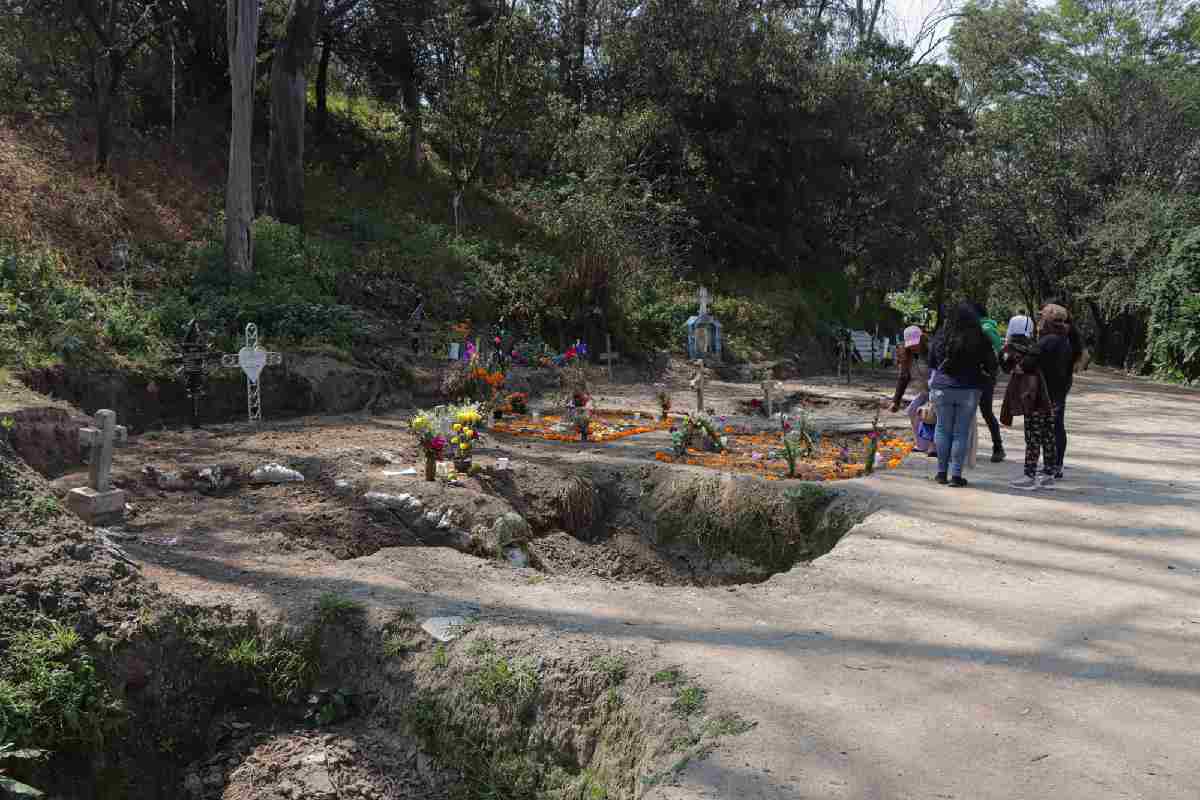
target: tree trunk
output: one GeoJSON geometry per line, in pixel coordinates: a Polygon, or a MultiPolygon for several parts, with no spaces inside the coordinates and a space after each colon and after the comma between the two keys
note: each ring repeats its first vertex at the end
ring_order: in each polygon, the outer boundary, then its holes
{"type": "Polygon", "coordinates": [[[422,145],[422,120],[420,104],[420,93],[415,75],[405,79],[402,88],[408,133],[409,154],[408,159],[408,170],[410,175],[415,176],[419,175],[422,169],[424,160],[424,151],[422,145]]]}
{"type": "Polygon", "coordinates": [[[123,57],[114,51],[100,58],[93,85],[96,107],[96,170],[100,173],[106,172],[110,163],[113,139],[112,132],[112,114],[124,65],[123,57]]]}
{"type": "Polygon", "coordinates": [[[306,68],[312,53],[314,37],[322,5],[321,0],[293,0],[290,11],[285,35],[277,43],[272,63],[270,84],[271,106],[265,205],[267,213],[279,220],[293,225],[302,225],[304,213],[304,128],[307,83],[306,68]]]}
{"type": "Polygon", "coordinates": [[[232,93],[232,112],[229,165],[226,194],[225,255],[228,269],[234,274],[250,274],[253,270],[253,223],[252,148],[253,107],[258,27],[258,0],[229,0],[227,6],[228,45],[232,93]]]}
{"type": "Polygon", "coordinates": [[[316,110],[315,129],[318,136],[323,135],[326,129],[328,116],[327,104],[328,96],[328,73],[332,52],[332,40],[328,36],[323,40],[315,87],[316,95],[316,110]]]}
{"type": "Polygon", "coordinates": [[[112,145],[112,98],[107,91],[102,91],[96,102],[96,172],[101,173],[107,172],[110,160],[112,145]]]}
{"type": "Polygon", "coordinates": [[[577,103],[577,107],[582,110],[585,93],[585,57],[589,10],[588,0],[577,0],[575,9],[573,53],[574,71],[573,80],[574,98],[577,103]]]}

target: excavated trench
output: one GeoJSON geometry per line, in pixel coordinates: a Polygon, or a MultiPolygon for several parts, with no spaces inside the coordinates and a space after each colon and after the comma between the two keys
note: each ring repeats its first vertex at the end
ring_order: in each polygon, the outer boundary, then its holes
{"type": "Polygon", "coordinates": [[[91,529],[53,506],[51,488],[0,440],[0,709],[4,742],[45,751],[37,757],[0,757],[0,775],[23,781],[61,800],[251,800],[332,800],[336,798],[637,798],[726,735],[745,730],[749,723],[694,702],[704,694],[676,670],[657,670],[631,650],[616,651],[602,640],[555,636],[536,623],[468,618],[447,643],[431,641],[414,610],[369,608],[337,594],[316,597],[308,614],[271,627],[242,612],[186,605],[162,593],[102,530],[91,529]]]}
{"type": "Polygon", "coordinates": [[[583,575],[618,581],[636,580],[662,585],[716,586],[759,582],[826,553],[864,516],[840,491],[817,484],[794,482],[768,482],[748,477],[655,465],[578,468],[570,475],[545,471],[520,476],[519,483],[507,476],[483,483],[482,492],[448,492],[440,487],[409,486],[406,494],[373,490],[363,495],[375,519],[436,543],[486,557],[497,557],[550,574],[583,575]]]}

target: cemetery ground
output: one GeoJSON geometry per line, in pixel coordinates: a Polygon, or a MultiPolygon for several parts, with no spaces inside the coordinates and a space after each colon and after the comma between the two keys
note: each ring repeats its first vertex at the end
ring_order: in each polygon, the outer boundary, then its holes
{"type": "MultiPolygon", "coordinates": [[[[1200,526],[1193,432],[1200,424],[1195,393],[1094,372],[1081,377],[1072,398],[1067,479],[1056,491],[1025,495],[1005,488],[1017,468],[1020,430],[1007,431],[1010,462],[980,465],[966,491],[936,487],[923,457],[868,479],[839,482],[836,504],[855,525],[827,554],[771,575],[718,574],[609,537],[568,536],[574,559],[552,547],[526,568],[476,553],[443,530],[402,525],[404,504],[371,506],[363,495],[420,493],[420,476],[384,475],[419,465],[398,417],[308,419],[245,427],[143,434],[115,453],[114,476],[131,491],[134,512],[123,530],[93,541],[68,517],[37,521],[43,545],[7,562],[12,589],[83,606],[101,634],[129,644],[111,649],[137,724],[125,737],[153,755],[152,777],[174,777],[194,797],[437,797],[463,786],[521,786],[522,773],[562,763],[575,797],[836,798],[1191,797],[1200,777],[1192,752],[1200,688],[1195,538],[1200,526]],[[283,713],[265,712],[259,696],[274,684],[249,679],[229,662],[271,664],[267,622],[288,622],[306,643],[319,631],[319,679],[283,713]],[[290,463],[307,481],[213,493],[146,489],[142,465],[290,463]],[[440,645],[418,627],[435,617],[459,618],[461,639],[440,645]],[[257,612],[261,635],[218,639],[243,610],[257,612]],[[223,671],[210,672],[197,641],[225,653],[223,671]],[[216,605],[232,608],[221,625],[212,620],[216,605]]],[[[708,478],[704,468],[653,462],[656,433],[598,445],[494,437],[477,460],[505,453],[535,495],[558,499],[562,486],[631,468],[708,478]]],[[[487,517],[511,506],[532,520],[555,513],[479,477],[420,497],[438,508],[455,492],[473,498],[453,508],[487,517]]],[[[600,388],[602,403],[653,410],[652,397],[600,388]]],[[[533,557],[557,537],[533,535],[533,557]]],[[[879,398],[887,390],[881,381],[861,389],[879,398]]]]}

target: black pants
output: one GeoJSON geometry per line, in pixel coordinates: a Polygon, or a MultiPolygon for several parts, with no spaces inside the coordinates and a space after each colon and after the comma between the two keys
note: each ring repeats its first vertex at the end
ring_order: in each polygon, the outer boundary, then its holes
{"type": "Polygon", "coordinates": [[[1055,401],[1054,427],[1056,446],[1056,463],[1057,471],[1061,471],[1064,462],[1064,458],[1067,441],[1067,436],[1065,428],[1065,406],[1066,396],[1055,401]]]}
{"type": "Polygon", "coordinates": [[[979,410],[990,432],[994,452],[1002,448],[1002,442],[1000,426],[993,409],[994,397],[996,382],[985,378],[981,387],[979,410]]]}

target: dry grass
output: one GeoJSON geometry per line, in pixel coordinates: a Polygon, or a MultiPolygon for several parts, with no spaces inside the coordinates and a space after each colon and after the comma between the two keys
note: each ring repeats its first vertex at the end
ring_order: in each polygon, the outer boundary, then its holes
{"type": "Polygon", "coordinates": [[[572,475],[559,489],[557,501],[561,523],[566,531],[576,535],[590,531],[596,518],[596,488],[590,480],[572,475]]]}
{"type": "Polygon", "coordinates": [[[0,116],[0,235],[23,244],[48,246],[61,252],[80,278],[99,272],[94,260],[108,261],[114,241],[182,243],[194,239],[208,218],[223,176],[211,162],[198,164],[177,154],[169,144],[153,140],[130,142],[114,157],[109,174],[99,175],[94,170],[90,129],[86,125],[26,115],[0,116]]]}
{"type": "Polygon", "coordinates": [[[822,520],[824,511],[834,499],[834,494],[815,485],[799,490],[798,485],[784,489],[775,484],[728,475],[698,476],[667,473],[648,498],[650,509],[656,518],[659,538],[663,541],[690,541],[712,558],[733,554],[773,569],[789,567],[798,560],[823,554],[836,540],[836,534],[830,542],[822,520]]]}

